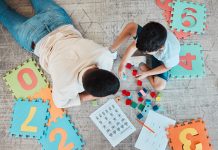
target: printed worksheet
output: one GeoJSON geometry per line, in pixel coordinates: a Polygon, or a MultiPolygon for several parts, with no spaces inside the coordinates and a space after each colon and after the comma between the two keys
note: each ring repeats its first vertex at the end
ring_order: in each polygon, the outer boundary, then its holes
{"type": "Polygon", "coordinates": [[[98,109],[93,113],[89,116],[103,134],[109,141],[113,147],[114,147],[127,137],[133,133],[136,129],[135,128],[131,123],[115,101],[115,100],[112,99],[98,109]]]}
{"type": "Polygon", "coordinates": [[[176,121],[166,117],[153,111],[149,111],[147,118],[144,124],[146,126],[150,128],[153,132],[152,132],[145,127],[143,126],[137,141],[136,142],[135,147],[141,150],[165,150],[168,142],[167,133],[165,129],[167,128],[171,125],[175,125],[176,121]]]}

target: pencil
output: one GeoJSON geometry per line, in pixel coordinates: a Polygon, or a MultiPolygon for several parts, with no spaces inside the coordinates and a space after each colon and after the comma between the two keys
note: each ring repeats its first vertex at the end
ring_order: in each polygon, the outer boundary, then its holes
{"type": "Polygon", "coordinates": [[[147,126],[141,121],[137,119],[135,119],[139,122],[138,123],[142,125],[147,129],[153,133],[155,133],[152,129],[147,126]]]}

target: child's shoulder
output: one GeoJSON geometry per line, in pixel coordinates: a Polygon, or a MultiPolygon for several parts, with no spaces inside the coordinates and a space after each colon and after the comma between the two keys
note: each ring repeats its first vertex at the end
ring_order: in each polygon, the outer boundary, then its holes
{"type": "Polygon", "coordinates": [[[180,48],[180,43],[178,39],[176,37],[171,31],[167,31],[167,40],[166,38],[165,46],[166,46],[175,50],[178,50],[179,52],[180,48]]]}

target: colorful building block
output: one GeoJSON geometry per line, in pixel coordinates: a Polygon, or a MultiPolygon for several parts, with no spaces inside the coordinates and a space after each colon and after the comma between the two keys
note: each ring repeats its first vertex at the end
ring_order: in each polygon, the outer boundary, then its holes
{"type": "Polygon", "coordinates": [[[170,77],[173,78],[186,78],[203,77],[205,74],[204,63],[202,50],[203,50],[200,44],[199,43],[193,44],[195,43],[189,43],[191,44],[187,44],[181,45],[180,58],[180,64],[172,68],[169,72],[170,77]]]}
{"type": "Polygon", "coordinates": [[[158,96],[155,98],[157,102],[160,102],[161,98],[162,97],[158,96]]]}
{"type": "Polygon", "coordinates": [[[137,115],[137,119],[141,120],[143,117],[144,116],[140,113],[138,114],[137,115]]]}
{"type": "Polygon", "coordinates": [[[128,63],[127,62],[126,67],[127,69],[131,69],[132,68],[132,64],[128,63]]]}
{"type": "Polygon", "coordinates": [[[92,106],[97,107],[98,105],[98,104],[97,100],[92,100],[94,101],[91,101],[92,106]]]}
{"type": "Polygon", "coordinates": [[[81,136],[78,134],[78,130],[75,128],[74,124],[70,122],[70,118],[68,116],[64,115],[62,118],[58,118],[56,122],[52,122],[51,125],[52,126],[49,126],[46,133],[40,141],[39,141],[42,146],[43,150],[53,150],[64,149],[68,149],[77,150],[77,149],[81,150],[84,145],[84,141],[83,141],[81,136]]]}
{"type": "Polygon", "coordinates": [[[145,101],[145,105],[151,105],[152,101],[150,99],[146,99],[145,101]]]}
{"type": "Polygon", "coordinates": [[[138,95],[139,97],[146,96],[148,91],[146,91],[148,90],[144,88],[142,89],[138,92],[138,95]]]}
{"type": "Polygon", "coordinates": [[[150,95],[152,98],[156,98],[157,97],[157,93],[152,91],[151,93],[150,91],[150,95]]]}
{"type": "Polygon", "coordinates": [[[47,100],[44,104],[41,99],[34,100],[30,101],[28,99],[24,100],[23,99],[19,99],[15,102],[11,126],[9,130],[10,134],[16,136],[16,137],[20,137],[27,138],[27,137],[39,139],[45,134],[46,129],[45,124],[48,122],[49,114],[48,110],[49,106],[48,102],[47,100]]]}
{"type": "Polygon", "coordinates": [[[145,106],[142,112],[140,113],[144,116],[146,116],[148,114],[149,110],[153,109],[152,108],[152,106],[150,105],[145,105],[145,106]]]}
{"type": "Polygon", "coordinates": [[[132,94],[127,90],[122,90],[122,95],[125,96],[130,96],[132,94]]]}
{"type": "Polygon", "coordinates": [[[142,97],[138,97],[138,101],[141,102],[145,99],[142,97]]]}
{"type": "Polygon", "coordinates": [[[131,105],[132,104],[132,100],[130,99],[126,99],[126,105],[131,105]]]}
{"type": "Polygon", "coordinates": [[[32,59],[29,59],[14,69],[8,72],[3,78],[14,96],[17,98],[26,98],[33,95],[37,92],[39,92],[42,88],[46,88],[49,85],[46,79],[43,74],[42,70],[37,66],[36,61],[32,59]]]}
{"type": "Polygon", "coordinates": [[[159,106],[157,105],[155,105],[151,108],[155,111],[159,110],[159,106]]]}
{"type": "Polygon", "coordinates": [[[138,71],[136,70],[132,70],[132,75],[135,76],[137,75],[138,71]]]}
{"type": "Polygon", "coordinates": [[[131,95],[126,97],[129,99],[133,99],[133,96],[131,95]]]}
{"type": "Polygon", "coordinates": [[[122,80],[126,81],[127,79],[127,75],[124,73],[122,76],[122,80]]]}
{"type": "Polygon", "coordinates": [[[143,110],[145,106],[146,105],[140,104],[138,107],[139,110],[142,111],[143,111],[143,110]]]}
{"type": "Polygon", "coordinates": [[[174,150],[213,150],[213,148],[210,142],[210,141],[206,127],[206,126],[203,120],[201,119],[197,119],[199,120],[193,120],[189,122],[178,123],[174,126],[170,126],[167,130],[168,134],[167,136],[169,139],[169,146],[174,150]]]}
{"type": "Polygon", "coordinates": [[[137,84],[138,86],[142,86],[142,81],[141,80],[137,80],[137,84]]]}
{"type": "Polygon", "coordinates": [[[199,34],[203,33],[203,32],[206,27],[205,23],[206,21],[206,8],[204,4],[197,3],[191,2],[189,2],[177,0],[173,2],[171,6],[173,8],[172,15],[173,15],[171,19],[172,19],[172,21],[170,25],[171,26],[171,30],[175,30],[179,31],[181,30],[185,32],[197,33],[199,34]]]}
{"type": "Polygon", "coordinates": [[[138,105],[136,102],[132,101],[131,106],[131,107],[135,109],[138,105]]]}

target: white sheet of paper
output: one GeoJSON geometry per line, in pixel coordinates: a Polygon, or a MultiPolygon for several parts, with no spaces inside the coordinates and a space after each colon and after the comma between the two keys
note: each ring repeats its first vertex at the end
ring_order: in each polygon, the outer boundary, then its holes
{"type": "Polygon", "coordinates": [[[109,141],[114,148],[117,144],[118,144],[123,140],[133,133],[136,129],[135,128],[122,111],[118,105],[115,101],[115,100],[112,99],[98,109],[89,116],[103,134],[109,141]]]}
{"type": "Polygon", "coordinates": [[[145,122],[145,125],[151,128],[155,133],[153,133],[144,127],[142,129],[139,136],[137,141],[136,142],[135,147],[141,150],[165,150],[168,142],[167,134],[165,129],[171,125],[175,125],[176,121],[166,117],[153,111],[149,111],[149,113],[145,122]]]}

